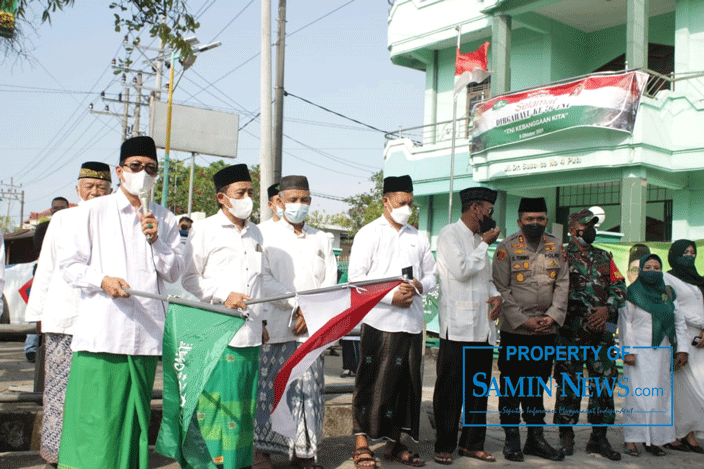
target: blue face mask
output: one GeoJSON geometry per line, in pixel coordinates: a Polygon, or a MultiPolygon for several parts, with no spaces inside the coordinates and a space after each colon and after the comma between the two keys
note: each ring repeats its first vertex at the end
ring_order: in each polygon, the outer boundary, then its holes
{"type": "Polygon", "coordinates": [[[188,230],[179,230],[180,236],[183,237],[187,237],[189,232],[188,230]]]}
{"type": "Polygon", "coordinates": [[[307,217],[310,206],[311,205],[299,203],[287,203],[284,213],[286,218],[290,223],[294,224],[298,224],[303,222],[307,217]]]}
{"type": "Polygon", "coordinates": [[[638,278],[643,284],[650,285],[655,285],[659,284],[663,282],[663,275],[662,271],[649,270],[647,271],[641,271],[638,276],[638,278]]]}

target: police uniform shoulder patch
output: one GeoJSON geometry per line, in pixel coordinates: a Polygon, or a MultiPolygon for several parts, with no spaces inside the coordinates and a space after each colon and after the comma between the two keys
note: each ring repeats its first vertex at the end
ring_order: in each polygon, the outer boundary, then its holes
{"type": "Polygon", "coordinates": [[[525,276],[524,274],[519,272],[519,273],[516,274],[516,278],[515,276],[517,282],[523,282],[525,280],[525,276]]]}
{"type": "Polygon", "coordinates": [[[502,261],[506,256],[506,250],[502,249],[500,249],[496,251],[496,257],[498,261],[502,261]]]}

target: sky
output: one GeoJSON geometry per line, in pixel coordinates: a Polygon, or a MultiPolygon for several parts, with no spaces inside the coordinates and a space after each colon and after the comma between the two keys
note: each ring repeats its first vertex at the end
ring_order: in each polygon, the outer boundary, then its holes
{"type": "MultiPolygon", "coordinates": [[[[20,184],[25,191],[25,216],[49,208],[52,197],[63,196],[74,202],[79,201],[74,189],[81,162],[92,160],[117,165],[121,140],[121,118],[89,113],[89,103],[98,111],[109,105],[112,112],[121,112],[123,106],[102,101],[100,91],[115,98],[123,87],[110,65],[113,58],[126,57],[122,45],[125,32],[115,32],[113,12],[106,1],[83,1],[53,15],[51,24],[45,23],[27,37],[31,59],[5,58],[0,64],[0,93],[4,113],[0,130],[0,182],[20,184]]],[[[422,125],[424,73],[391,64],[388,50],[387,35],[389,4],[381,0],[307,0],[287,2],[285,89],[291,93],[372,126],[388,131],[422,125]]],[[[187,3],[201,25],[196,34],[202,44],[221,40],[221,47],[201,53],[193,67],[185,71],[174,93],[174,103],[239,113],[241,127],[259,112],[261,2],[252,0],[194,0],[187,3]]],[[[302,174],[308,176],[313,193],[344,198],[371,189],[370,175],[383,167],[384,134],[346,120],[289,96],[284,101],[284,134],[283,174],[302,174]]],[[[259,164],[260,129],[258,118],[239,131],[238,158],[231,163],[259,164]]],[[[314,197],[311,209],[333,214],[344,211],[346,204],[322,197],[314,197]]],[[[10,215],[17,225],[20,214],[20,203],[1,200],[0,215],[10,215]]],[[[277,0],[272,0],[272,43],[276,37],[277,0]]],[[[141,45],[159,46],[145,30],[140,37],[141,45]]],[[[207,165],[221,158],[198,155],[196,165],[207,165]]],[[[189,153],[171,152],[171,159],[190,160],[189,153]]],[[[142,107],[142,129],[147,131],[147,107],[142,107]]],[[[141,58],[136,65],[147,69],[141,58]]]]}

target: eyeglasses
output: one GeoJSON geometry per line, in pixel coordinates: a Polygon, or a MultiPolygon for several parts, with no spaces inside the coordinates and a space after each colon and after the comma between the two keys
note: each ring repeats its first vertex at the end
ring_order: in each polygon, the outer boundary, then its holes
{"type": "MultiPolygon", "coordinates": [[[[494,212],[494,208],[493,207],[489,209],[488,210],[488,216],[492,216],[494,212]]],[[[487,208],[486,207],[485,205],[477,203],[476,205],[483,209],[487,208]]]]}
{"type": "Polygon", "coordinates": [[[129,168],[131,172],[136,173],[140,172],[144,169],[148,175],[152,176],[156,176],[158,172],[158,165],[151,163],[144,164],[137,162],[133,162],[129,164],[124,164],[121,166],[129,168]]]}

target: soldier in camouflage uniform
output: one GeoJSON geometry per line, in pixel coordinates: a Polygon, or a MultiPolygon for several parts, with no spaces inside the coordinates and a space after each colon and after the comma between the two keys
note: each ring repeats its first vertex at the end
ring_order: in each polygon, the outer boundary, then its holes
{"type": "MultiPolygon", "coordinates": [[[[568,377],[577,389],[583,389],[578,380],[578,374],[583,376],[585,364],[590,378],[598,378],[601,385],[605,379],[610,389],[614,387],[618,374],[614,357],[607,356],[609,348],[615,346],[613,335],[619,308],[625,303],[626,287],[624,279],[617,269],[610,253],[592,246],[596,235],[595,224],[598,218],[586,209],[568,216],[571,240],[567,248],[570,284],[567,315],[563,326],[559,329],[556,341],[556,346],[601,347],[597,356],[590,350],[586,353],[580,349],[577,360],[572,359],[565,361],[555,361],[554,376],[559,389],[556,398],[554,423],[564,425],[560,427],[560,440],[566,455],[574,454],[574,433],[571,426],[579,421],[582,394],[576,394],[569,384],[563,383],[563,377],[568,377]]],[[[587,411],[588,421],[594,427],[586,449],[587,453],[597,453],[612,460],[620,460],[621,454],[612,449],[606,437],[607,425],[613,425],[615,419],[614,398],[603,387],[601,393],[597,393],[592,384],[587,411]]]]}

